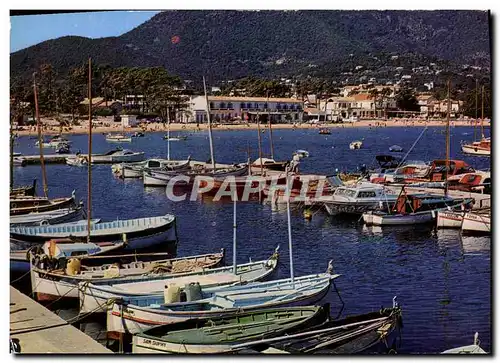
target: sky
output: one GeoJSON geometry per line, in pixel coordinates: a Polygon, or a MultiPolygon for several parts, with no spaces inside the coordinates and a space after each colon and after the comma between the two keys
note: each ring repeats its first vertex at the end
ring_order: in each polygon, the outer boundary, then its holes
{"type": "Polygon", "coordinates": [[[69,35],[74,35],[92,38],[98,38],[112,36],[118,36],[129,31],[153,17],[159,11],[105,11],[107,12],[73,13],[44,15],[10,16],[11,27],[10,46],[11,53],[47,40],[69,35]]]}

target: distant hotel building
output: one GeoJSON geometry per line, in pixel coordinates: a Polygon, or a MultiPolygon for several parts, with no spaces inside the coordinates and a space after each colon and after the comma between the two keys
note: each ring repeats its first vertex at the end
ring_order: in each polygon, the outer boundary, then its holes
{"type": "MultiPolygon", "coordinates": [[[[209,96],[208,99],[210,108],[211,121],[223,123],[228,123],[242,121],[247,122],[256,122],[258,116],[261,122],[270,120],[274,123],[286,123],[301,122],[303,117],[303,101],[290,98],[243,97],[217,96],[209,96]]],[[[190,101],[190,109],[191,117],[188,122],[197,122],[202,123],[207,121],[206,111],[207,107],[205,96],[193,96],[190,101]]]]}

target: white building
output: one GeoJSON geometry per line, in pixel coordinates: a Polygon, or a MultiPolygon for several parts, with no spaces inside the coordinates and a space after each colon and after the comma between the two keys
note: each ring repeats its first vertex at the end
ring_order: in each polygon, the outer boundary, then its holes
{"type": "MultiPolygon", "coordinates": [[[[237,121],[254,122],[259,118],[261,122],[270,120],[275,123],[296,122],[302,121],[303,117],[303,101],[290,98],[243,97],[219,96],[208,96],[211,121],[228,123],[237,121]]],[[[190,100],[190,115],[189,122],[207,122],[206,114],[207,106],[206,100],[204,96],[193,96],[190,100]]]]}
{"type": "Polygon", "coordinates": [[[136,115],[121,115],[121,121],[122,127],[134,127],[136,126],[138,122],[137,121],[136,115]]]}

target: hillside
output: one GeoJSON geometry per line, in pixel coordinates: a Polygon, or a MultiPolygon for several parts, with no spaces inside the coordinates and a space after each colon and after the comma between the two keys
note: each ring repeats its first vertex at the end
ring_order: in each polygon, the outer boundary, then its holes
{"type": "Polygon", "coordinates": [[[50,63],[59,74],[64,75],[71,67],[82,65],[90,55],[96,64],[114,66],[164,66],[170,73],[177,74],[186,79],[199,78],[204,74],[211,79],[221,80],[249,75],[272,76],[306,74],[325,65],[332,69],[341,64],[351,54],[359,56],[373,52],[411,53],[462,63],[473,63],[489,64],[490,56],[489,13],[477,11],[167,11],[159,14],[143,24],[122,36],[98,39],[92,39],[70,36],[44,42],[11,54],[11,76],[26,78],[41,64],[50,63]]]}

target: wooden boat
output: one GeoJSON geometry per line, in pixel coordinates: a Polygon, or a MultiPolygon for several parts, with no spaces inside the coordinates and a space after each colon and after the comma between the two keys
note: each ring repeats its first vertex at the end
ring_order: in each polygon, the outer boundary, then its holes
{"type": "Polygon", "coordinates": [[[258,158],[250,165],[253,169],[258,171],[261,166],[261,163],[263,169],[279,171],[285,171],[286,166],[290,163],[287,161],[281,161],[279,162],[269,158],[258,158]]]}
{"type": "Polygon", "coordinates": [[[273,255],[266,260],[237,265],[235,274],[234,266],[229,266],[164,276],[127,277],[115,282],[111,281],[98,281],[91,283],[80,284],[79,290],[80,306],[80,312],[99,311],[103,312],[107,310],[105,302],[109,299],[121,298],[127,301],[134,298],[138,298],[142,299],[150,295],[154,295],[163,294],[166,285],[174,285],[182,287],[196,281],[202,288],[207,288],[234,285],[266,279],[273,274],[277,266],[279,256],[276,250],[273,255]]]}
{"type": "MultiPolygon", "coordinates": [[[[79,242],[75,242],[69,239],[48,240],[43,246],[38,245],[27,248],[18,248],[12,249],[12,244],[11,242],[10,261],[10,267],[11,271],[22,272],[26,272],[30,271],[30,254],[35,253],[44,254],[51,258],[48,260],[57,261],[62,258],[66,259],[78,256],[78,258],[87,258],[93,256],[100,256],[116,252],[125,247],[125,242],[112,243],[108,242],[85,243],[79,242]]],[[[13,241],[15,245],[19,245],[19,241],[13,241]]],[[[42,262],[47,264],[47,258],[42,262]]]]}
{"type": "Polygon", "coordinates": [[[266,309],[254,311],[244,311],[217,317],[192,319],[182,322],[155,327],[139,333],[133,337],[133,353],[169,353],[192,354],[213,354],[230,352],[233,345],[251,341],[285,335],[295,332],[324,321],[327,314],[322,307],[316,306],[301,307],[266,309]]]}
{"type": "Polygon", "coordinates": [[[106,141],[109,142],[130,142],[132,141],[132,137],[131,136],[127,136],[123,134],[112,134],[110,133],[106,135],[106,141]]]}
{"type": "Polygon", "coordinates": [[[330,129],[326,128],[322,128],[319,130],[319,134],[324,135],[330,135],[331,133],[330,129]]]}
{"type": "Polygon", "coordinates": [[[10,217],[10,226],[26,226],[47,225],[51,225],[68,222],[75,220],[80,219],[82,215],[82,206],[77,207],[65,208],[43,212],[33,212],[26,214],[18,215],[14,215],[10,217]]]}
{"type": "Polygon", "coordinates": [[[387,193],[384,187],[378,184],[368,183],[364,181],[353,186],[343,186],[337,187],[330,200],[324,202],[324,205],[329,215],[348,214],[353,214],[360,215],[370,210],[381,209],[391,209],[396,201],[398,196],[388,192],[387,193]]]}
{"type": "Polygon", "coordinates": [[[154,170],[162,170],[166,171],[181,170],[186,170],[190,168],[190,157],[186,160],[178,160],[156,159],[149,159],[145,161],[136,163],[122,164],[113,164],[112,169],[113,173],[123,178],[139,178],[143,177],[143,173],[145,169],[154,170]]]}
{"type": "Polygon", "coordinates": [[[441,354],[488,354],[480,347],[479,343],[480,344],[478,337],[478,332],[476,332],[474,336],[474,341],[472,345],[469,345],[450,349],[442,352],[441,354]]]}
{"type": "Polygon", "coordinates": [[[467,211],[441,210],[437,212],[437,228],[461,228],[464,216],[467,211]]]}
{"type": "Polygon", "coordinates": [[[59,209],[71,207],[75,207],[75,197],[74,192],[71,197],[59,198],[54,199],[50,199],[42,197],[18,197],[10,199],[10,216],[17,215],[27,214],[35,212],[40,212],[53,211],[59,209]]]}
{"type": "Polygon", "coordinates": [[[339,320],[329,320],[324,323],[307,328],[300,332],[294,333],[267,339],[255,339],[250,342],[237,344],[232,347],[233,351],[237,352],[243,349],[249,349],[260,352],[266,349],[273,348],[283,353],[300,354],[335,354],[386,353],[390,350],[395,348],[402,326],[402,310],[395,301],[392,308],[385,308],[369,313],[349,317],[339,320]]]}
{"type": "Polygon", "coordinates": [[[82,282],[112,282],[116,283],[123,279],[138,276],[161,277],[192,272],[202,269],[210,269],[220,264],[224,257],[224,250],[220,253],[165,259],[165,254],[151,254],[135,255],[135,260],[128,263],[121,263],[125,257],[119,255],[111,256],[99,256],[99,258],[87,258],[78,263],[75,269],[69,270],[71,256],[67,256],[64,260],[58,259],[51,265],[39,257],[33,263],[31,270],[31,279],[34,290],[40,298],[42,295],[44,300],[55,299],[62,297],[69,298],[78,298],[78,284],[82,282]],[[136,260],[151,257],[155,259],[147,261],[136,260]],[[101,264],[98,262],[104,258],[106,263],[101,264]]]}
{"type": "Polygon", "coordinates": [[[349,148],[352,150],[359,149],[362,147],[363,142],[358,140],[357,140],[355,141],[354,141],[349,144],[349,148]]]}
{"type": "Polygon", "coordinates": [[[485,138],[483,137],[480,141],[476,141],[471,143],[462,143],[461,147],[463,153],[471,155],[484,156],[490,156],[491,154],[491,138],[485,138]]]}
{"type": "Polygon", "coordinates": [[[196,318],[209,318],[222,316],[243,310],[247,312],[263,309],[272,309],[285,306],[304,305],[309,305],[321,300],[328,293],[332,281],[339,276],[327,273],[294,278],[294,283],[289,279],[260,282],[255,282],[243,285],[208,288],[189,285],[183,288],[186,292],[193,288],[196,294],[186,294],[186,301],[175,301],[165,300],[165,296],[159,294],[148,296],[142,298],[136,297],[115,301],[112,307],[107,313],[107,328],[108,332],[131,333],[136,333],[155,326],[177,323],[196,318]]]}
{"type": "Polygon", "coordinates": [[[487,211],[477,212],[475,211],[466,213],[463,218],[463,222],[461,228],[462,228],[462,232],[466,233],[487,234],[491,234],[491,210],[485,210],[487,211]]]}
{"type": "Polygon", "coordinates": [[[363,214],[363,220],[368,225],[409,225],[427,223],[433,222],[437,218],[437,213],[441,210],[460,210],[463,208],[471,208],[473,200],[472,198],[459,199],[443,196],[428,194],[414,194],[408,195],[403,189],[396,202],[394,207],[390,212],[384,211],[370,211],[363,214]]]}
{"type": "MultiPolygon", "coordinates": [[[[102,222],[91,225],[90,241],[120,241],[124,239],[127,241],[127,249],[138,249],[155,245],[167,243],[177,240],[175,229],[175,215],[167,214],[162,216],[123,220],[118,220],[110,222],[102,222]]],[[[69,224],[50,225],[26,227],[11,227],[10,230],[11,237],[21,241],[42,243],[51,239],[71,238],[76,239],[86,239],[88,234],[88,226],[85,224],[79,224],[67,223],[69,224]]]]}
{"type": "Polygon", "coordinates": [[[34,197],[36,194],[36,189],[37,179],[34,179],[33,184],[30,186],[24,186],[12,188],[10,191],[10,197],[17,197],[30,196],[34,197]]]}
{"type": "Polygon", "coordinates": [[[134,152],[130,150],[124,149],[116,149],[108,152],[104,154],[92,154],[92,164],[105,163],[124,163],[139,162],[144,160],[144,152],[134,152]]]}

